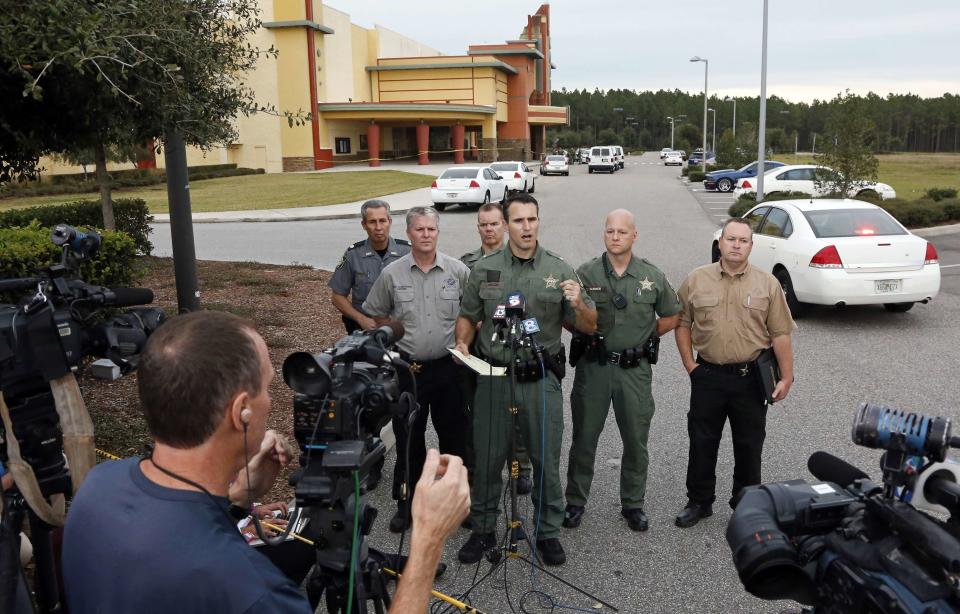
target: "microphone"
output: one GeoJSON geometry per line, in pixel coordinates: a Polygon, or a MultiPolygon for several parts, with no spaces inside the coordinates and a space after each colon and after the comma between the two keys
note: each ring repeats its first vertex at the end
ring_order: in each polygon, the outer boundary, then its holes
{"type": "Polygon", "coordinates": [[[22,278],[18,279],[14,279],[0,280],[0,292],[14,292],[23,290],[36,288],[37,284],[43,281],[41,278],[22,278]]]}
{"type": "Polygon", "coordinates": [[[505,308],[505,316],[508,318],[512,317],[521,318],[525,315],[525,299],[523,294],[519,292],[511,292],[507,294],[505,308]]]}
{"type": "Polygon", "coordinates": [[[499,334],[501,334],[506,323],[506,309],[505,304],[498,304],[495,309],[491,319],[494,326],[494,332],[491,338],[491,342],[496,342],[498,338],[499,334]]]}
{"type": "Polygon", "coordinates": [[[826,452],[817,451],[810,456],[807,463],[808,469],[817,479],[828,482],[832,482],[846,488],[859,479],[869,479],[868,475],[858,468],[826,452]]]}
{"type": "Polygon", "coordinates": [[[124,307],[151,304],[154,300],[154,294],[152,290],[147,288],[114,288],[95,293],[90,296],[90,300],[98,305],[124,307]]]}
{"type": "Polygon", "coordinates": [[[385,324],[369,332],[371,340],[385,347],[394,344],[402,338],[405,333],[405,329],[401,321],[390,320],[385,324]]]}

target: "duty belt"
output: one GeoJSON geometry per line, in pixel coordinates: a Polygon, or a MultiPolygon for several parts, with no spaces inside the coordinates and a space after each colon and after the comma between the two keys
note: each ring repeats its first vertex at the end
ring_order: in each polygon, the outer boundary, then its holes
{"type": "Polygon", "coordinates": [[[431,360],[420,360],[405,352],[399,352],[400,356],[403,360],[411,365],[411,370],[415,375],[425,371],[451,361],[450,357],[446,356],[431,360]]]}
{"type": "Polygon", "coordinates": [[[697,363],[726,374],[741,377],[746,377],[754,372],[755,361],[740,363],[718,364],[709,362],[698,355],[696,359],[697,363]]]}

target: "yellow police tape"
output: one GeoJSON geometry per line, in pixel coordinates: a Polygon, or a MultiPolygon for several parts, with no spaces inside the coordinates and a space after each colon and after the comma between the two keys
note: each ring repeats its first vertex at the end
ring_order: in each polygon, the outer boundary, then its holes
{"type": "MultiPolygon", "coordinates": [[[[316,162],[321,162],[325,164],[341,165],[367,163],[373,161],[388,162],[419,157],[420,153],[410,154],[411,155],[398,156],[390,158],[370,158],[354,160],[316,160],[316,162]]],[[[431,154],[438,154],[462,152],[478,152],[493,151],[512,150],[512,147],[501,147],[499,148],[479,148],[459,149],[437,150],[428,150],[422,153],[431,154]]],[[[535,156],[539,156],[538,152],[530,152],[535,156]]]]}
{"type": "Polygon", "coordinates": [[[95,447],[95,452],[100,456],[110,460],[122,460],[122,458],[105,451],[95,447]]]}

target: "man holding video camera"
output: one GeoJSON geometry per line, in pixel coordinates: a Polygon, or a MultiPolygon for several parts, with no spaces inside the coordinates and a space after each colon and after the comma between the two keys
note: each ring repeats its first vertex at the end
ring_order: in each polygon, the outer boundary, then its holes
{"type": "MultiPolygon", "coordinates": [[[[93,469],[78,492],[68,514],[64,540],[63,571],[69,610],[74,614],[91,612],[184,611],[223,612],[311,612],[310,606],[294,584],[256,550],[247,546],[233,519],[247,514],[253,502],[271,488],[282,467],[291,460],[292,450],[286,440],[265,428],[271,405],[269,387],[275,373],[265,343],[248,322],[225,312],[196,312],[172,319],[152,334],[140,361],[138,382],[141,404],[155,445],[151,456],[105,463],[93,469]]],[[[426,485],[414,505],[415,526],[411,553],[391,611],[423,611],[429,599],[429,587],[445,540],[465,516],[469,498],[461,460],[433,453],[428,457],[426,485]]]]}

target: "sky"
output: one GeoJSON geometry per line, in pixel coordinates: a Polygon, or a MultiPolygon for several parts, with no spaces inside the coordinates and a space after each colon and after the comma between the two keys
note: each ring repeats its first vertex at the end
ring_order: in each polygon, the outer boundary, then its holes
{"type": "MultiPolygon", "coordinates": [[[[689,63],[691,56],[709,59],[708,86],[711,95],[758,96],[760,87],[763,0],[685,0],[681,1],[557,0],[550,3],[553,56],[553,89],[610,89],[703,91],[704,63],[689,63]]],[[[795,102],[830,99],[847,89],[858,94],[913,93],[927,98],[960,93],[960,0],[769,0],[767,93],[795,102]]],[[[475,3],[452,0],[325,0],[326,4],[350,14],[353,23],[365,27],[381,25],[450,55],[463,55],[470,44],[500,43],[517,37],[526,23],[526,16],[537,11],[540,1],[490,0],[475,3]]]]}

